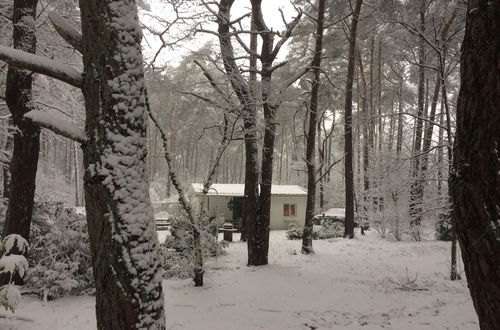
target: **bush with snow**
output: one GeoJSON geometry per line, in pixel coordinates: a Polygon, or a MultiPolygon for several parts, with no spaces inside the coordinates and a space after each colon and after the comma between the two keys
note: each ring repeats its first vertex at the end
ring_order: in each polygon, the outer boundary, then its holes
{"type": "MultiPolygon", "coordinates": [[[[178,277],[179,278],[188,278],[193,275],[195,263],[194,254],[194,244],[192,226],[184,215],[169,217],[171,235],[167,236],[164,243],[160,244],[160,250],[162,254],[165,273],[166,278],[178,277]]],[[[212,257],[220,255],[224,252],[224,248],[228,246],[227,241],[218,241],[218,230],[225,221],[221,218],[216,218],[202,217],[198,226],[202,239],[202,248],[204,257],[212,257]]]]}
{"type": "MultiPolygon", "coordinates": [[[[313,240],[322,239],[328,239],[332,238],[343,237],[344,231],[344,224],[335,220],[329,219],[325,219],[321,221],[321,226],[315,226],[313,230],[312,237],[313,240]]],[[[295,224],[290,224],[288,229],[286,233],[287,238],[291,240],[299,240],[303,238],[303,232],[302,228],[298,228],[295,224]]]]}
{"type": "Polygon", "coordinates": [[[2,252],[2,256],[0,259],[0,276],[7,277],[8,283],[0,287],[0,305],[4,307],[7,310],[14,311],[20,300],[21,294],[18,287],[14,284],[15,278],[23,279],[28,269],[28,262],[24,256],[28,251],[28,242],[21,236],[16,234],[12,234],[7,236],[2,240],[0,249],[2,252]]]}
{"type": "MultiPolygon", "coordinates": [[[[286,233],[287,238],[290,240],[298,240],[302,239],[303,233],[302,229],[297,227],[295,224],[290,224],[286,233]]],[[[314,233],[313,231],[313,235],[314,237],[314,233]]]]}
{"type": "Polygon", "coordinates": [[[77,214],[73,209],[64,209],[61,204],[44,200],[36,203],[33,218],[31,233],[31,248],[29,258],[30,268],[27,273],[26,284],[37,294],[45,299],[53,299],[68,294],[75,295],[93,292],[94,287],[92,274],[90,248],[85,216],[77,214]]]}
{"type": "Polygon", "coordinates": [[[344,225],[341,223],[333,221],[328,221],[326,220],[322,222],[322,225],[318,231],[316,231],[317,235],[317,239],[328,239],[332,238],[343,237],[344,231],[344,225]]]}

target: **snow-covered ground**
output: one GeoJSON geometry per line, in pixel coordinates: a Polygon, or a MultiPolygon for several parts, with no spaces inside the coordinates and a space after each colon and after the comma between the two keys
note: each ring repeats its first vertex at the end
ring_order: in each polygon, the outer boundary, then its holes
{"type": "MultiPolygon", "coordinates": [[[[188,280],[168,280],[164,282],[168,328],[172,330],[277,329],[450,329],[479,329],[477,318],[474,311],[465,280],[452,282],[448,280],[450,243],[432,241],[416,242],[398,242],[380,239],[373,230],[366,236],[358,236],[352,240],[336,239],[313,242],[316,254],[309,256],[300,255],[300,241],[286,240],[284,231],[272,231],[271,238],[269,266],[246,267],[246,244],[239,242],[231,243],[225,255],[207,262],[204,288],[194,288],[188,280]],[[419,290],[409,291],[399,288],[397,284],[403,278],[414,279],[417,272],[416,286],[419,290]]],[[[34,297],[24,297],[15,315],[32,319],[34,322],[0,318],[0,329],[52,329],[95,329],[94,306],[93,297],[71,297],[45,303],[34,297]]]]}

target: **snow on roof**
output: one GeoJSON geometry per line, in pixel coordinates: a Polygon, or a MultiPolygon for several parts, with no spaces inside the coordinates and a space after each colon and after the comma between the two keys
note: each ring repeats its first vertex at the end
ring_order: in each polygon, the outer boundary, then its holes
{"type": "MultiPolygon", "coordinates": [[[[208,195],[213,196],[244,196],[244,184],[212,184],[208,193],[208,195]]],[[[280,195],[307,196],[307,190],[297,185],[272,185],[271,191],[272,195],[280,195]]],[[[199,183],[193,183],[192,187],[196,194],[201,194],[203,190],[203,184],[199,183]]]]}

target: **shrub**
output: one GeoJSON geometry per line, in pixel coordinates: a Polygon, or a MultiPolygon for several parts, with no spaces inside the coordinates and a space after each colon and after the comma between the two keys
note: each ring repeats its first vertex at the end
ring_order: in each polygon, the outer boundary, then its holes
{"type": "MultiPolygon", "coordinates": [[[[322,224],[319,228],[315,227],[312,234],[312,239],[326,239],[339,237],[343,237],[344,231],[344,225],[341,223],[333,219],[325,219],[321,222],[322,224]]],[[[286,233],[287,238],[291,240],[299,240],[303,238],[303,229],[299,228],[294,224],[290,224],[288,229],[286,233]]]]}
{"type": "Polygon", "coordinates": [[[62,204],[43,200],[35,203],[31,232],[31,248],[29,258],[30,268],[27,273],[26,284],[37,294],[45,299],[57,298],[67,294],[74,295],[89,293],[93,292],[93,282],[89,241],[85,216],[77,214],[71,209],[63,209],[62,204]]]}
{"type": "MultiPolygon", "coordinates": [[[[187,218],[183,214],[169,218],[171,225],[170,231],[171,233],[161,245],[160,250],[163,256],[163,264],[166,278],[178,277],[179,278],[188,278],[192,276],[194,272],[194,242],[193,238],[192,227],[187,218]]],[[[225,221],[221,218],[215,218],[203,217],[198,225],[202,240],[202,247],[204,258],[218,256],[224,252],[224,248],[228,246],[228,242],[224,241],[218,241],[218,229],[225,221]]]]}
{"type": "Polygon", "coordinates": [[[22,280],[24,277],[28,268],[28,262],[24,256],[28,250],[28,243],[22,236],[15,234],[11,234],[4,238],[0,245],[0,249],[2,252],[2,256],[0,259],[0,275],[8,278],[8,283],[0,287],[0,306],[4,307],[7,310],[14,311],[20,300],[21,294],[18,288],[13,282],[17,279],[22,280]]]}
{"type": "Polygon", "coordinates": [[[298,228],[295,224],[290,224],[286,233],[287,238],[290,240],[298,240],[302,239],[303,233],[302,229],[298,228]]]}
{"type": "MultiPolygon", "coordinates": [[[[320,229],[316,232],[318,237],[318,239],[326,239],[339,237],[343,237],[344,231],[344,226],[342,223],[336,222],[323,222],[323,224],[320,229]]],[[[314,234],[313,237],[314,239],[314,234]]]]}

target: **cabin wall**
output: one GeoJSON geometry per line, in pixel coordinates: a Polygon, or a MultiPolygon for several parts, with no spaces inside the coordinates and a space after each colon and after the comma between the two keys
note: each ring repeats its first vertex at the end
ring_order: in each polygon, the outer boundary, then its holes
{"type": "Polygon", "coordinates": [[[305,220],[306,196],[272,196],[271,211],[271,217],[270,230],[284,230],[288,229],[289,224],[294,223],[298,227],[303,228],[305,220]],[[295,216],[284,216],[284,204],[296,204],[296,211],[295,216]]]}
{"type": "MultiPolygon", "coordinates": [[[[272,196],[271,207],[271,217],[270,230],[287,230],[290,223],[294,223],[298,227],[303,228],[305,220],[306,196],[272,196]],[[295,216],[284,216],[284,204],[296,204],[296,211],[295,216]]],[[[227,220],[232,220],[233,212],[228,208],[228,204],[232,197],[230,196],[208,196],[208,201],[205,200],[209,216],[213,217],[220,216],[227,220]]],[[[198,206],[202,198],[207,198],[207,197],[198,196],[196,198],[198,206]]]]}
{"type": "Polygon", "coordinates": [[[208,196],[209,200],[208,203],[208,207],[209,215],[215,217],[221,216],[226,220],[232,220],[233,212],[229,209],[228,204],[232,197],[230,196],[208,196]]]}

